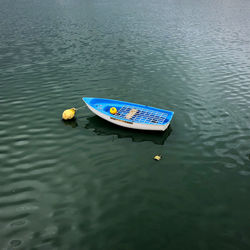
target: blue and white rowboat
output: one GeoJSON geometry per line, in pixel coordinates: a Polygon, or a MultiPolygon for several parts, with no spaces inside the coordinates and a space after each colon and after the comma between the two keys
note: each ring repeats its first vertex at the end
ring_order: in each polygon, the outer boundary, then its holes
{"type": "Polygon", "coordinates": [[[145,130],[163,131],[167,129],[174,114],[174,112],[147,106],[138,104],[120,101],[108,99],[101,98],[97,98],[83,97],[83,100],[91,111],[95,114],[104,119],[110,122],[124,127],[136,129],[145,130]],[[117,112],[113,114],[110,113],[111,108],[115,108],[117,112]]]}

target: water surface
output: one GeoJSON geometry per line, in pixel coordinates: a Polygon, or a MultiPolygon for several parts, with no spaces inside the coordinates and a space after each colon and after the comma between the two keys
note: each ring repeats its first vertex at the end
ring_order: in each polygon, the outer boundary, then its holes
{"type": "Polygon", "coordinates": [[[249,146],[250,68],[250,2],[245,0],[198,1],[194,0],[144,0],[140,1],[102,0],[18,0],[0,0],[0,105],[1,109],[0,134],[0,249],[116,249],[122,250],[155,249],[250,249],[250,211],[250,150],[249,146]],[[114,126],[96,117],[85,107],[78,111],[76,121],[62,122],[61,115],[66,108],[83,106],[82,96],[101,97],[129,101],[175,111],[171,127],[164,133],[150,133],[133,131],[114,126]],[[158,162],[152,161],[153,155],[163,153],[163,159],[158,162]]]}

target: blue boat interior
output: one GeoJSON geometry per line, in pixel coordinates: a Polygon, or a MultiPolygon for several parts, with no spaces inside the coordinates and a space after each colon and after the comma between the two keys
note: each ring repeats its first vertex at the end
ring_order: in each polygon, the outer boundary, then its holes
{"type": "Polygon", "coordinates": [[[89,105],[100,112],[105,114],[116,119],[131,122],[154,125],[164,125],[168,123],[172,119],[174,112],[147,106],[133,103],[119,101],[115,100],[99,98],[94,98],[84,97],[83,100],[89,105]],[[117,114],[111,114],[109,110],[114,106],[117,110],[117,114]]]}

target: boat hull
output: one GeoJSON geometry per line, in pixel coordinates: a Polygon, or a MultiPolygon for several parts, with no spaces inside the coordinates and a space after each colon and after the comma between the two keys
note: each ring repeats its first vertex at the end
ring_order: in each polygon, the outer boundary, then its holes
{"type": "Polygon", "coordinates": [[[141,130],[160,131],[165,131],[168,127],[170,123],[168,123],[165,125],[154,125],[137,123],[120,120],[116,118],[109,116],[95,109],[88,104],[86,104],[91,111],[98,116],[106,120],[107,121],[120,126],[128,128],[141,130]]]}
{"type": "Polygon", "coordinates": [[[157,108],[147,106],[139,104],[109,99],[99,98],[84,97],[83,100],[91,111],[98,116],[111,123],[124,127],[134,129],[142,130],[159,131],[163,131],[167,129],[173,116],[174,112],[157,108]]]}

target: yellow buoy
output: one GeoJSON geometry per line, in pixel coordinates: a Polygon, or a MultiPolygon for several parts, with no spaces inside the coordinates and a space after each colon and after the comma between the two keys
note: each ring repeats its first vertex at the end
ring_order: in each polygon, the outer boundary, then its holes
{"type": "Polygon", "coordinates": [[[70,108],[72,109],[68,109],[63,112],[62,117],[63,120],[69,120],[74,118],[76,111],[76,109],[74,108],[70,108]]]}
{"type": "Polygon", "coordinates": [[[110,110],[111,115],[112,114],[116,114],[117,113],[117,109],[115,107],[111,107],[110,110]]]}
{"type": "Polygon", "coordinates": [[[154,160],[158,160],[157,161],[161,160],[161,156],[160,155],[156,155],[155,157],[154,155],[154,160]]]}

